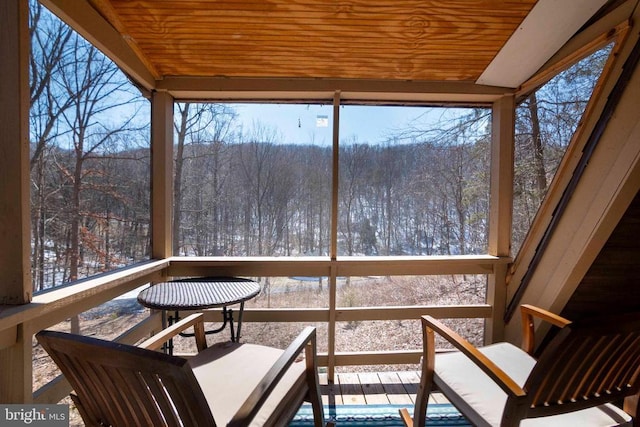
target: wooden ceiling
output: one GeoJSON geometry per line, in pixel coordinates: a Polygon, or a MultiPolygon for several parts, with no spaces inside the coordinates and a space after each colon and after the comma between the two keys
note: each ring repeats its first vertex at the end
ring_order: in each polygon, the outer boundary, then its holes
{"type": "Polygon", "coordinates": [[[142,87],[167,91],[179,98],[235,97],[239,89],[252,96],[263,90],[262,97],[287,91],[303,98],[313,92],[331,96],[334,91],[348,92],[361,99],[381,97],[376,92],[392,94],[404,92],[403,99],[420,98],[429,93],[434,101],[489,101],[526,81],[591,18],[606,4],[607,0],[366,0],[39,0],[107,54],[142,87]]]}
{"type": "Polygon", "coordinates": [[[475,81],[526,17],[537,0],[502,1],[493,0],[263,0],[91,0],[92,4],[129,42],[157,78],[168,76],[287,77],[365,79],[433,80],[475,81]]]}

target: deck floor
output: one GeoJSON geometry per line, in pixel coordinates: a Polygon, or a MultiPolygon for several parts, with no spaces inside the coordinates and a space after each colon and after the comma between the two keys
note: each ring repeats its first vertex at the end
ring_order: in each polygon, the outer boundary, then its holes
{"type": "MultiPolygon", "coordinates": [[[[398,372],[356,373],[337,373],[333,383],[329,383],[326,374],[320,374],[320,380],[322,397],[324,405],[353,405],[376,404],[399,404],[411,406],[415,403],[416,394],[419,382],[419,371],[403,371],[398,372]]],[[[430,402],[437,403],[449,403],[441,393],[431,393],[430,402]]]]}

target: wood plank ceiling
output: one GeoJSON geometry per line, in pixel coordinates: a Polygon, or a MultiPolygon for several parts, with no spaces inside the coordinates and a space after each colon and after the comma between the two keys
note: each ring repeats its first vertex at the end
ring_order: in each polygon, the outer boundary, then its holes
{"type": "Polygon", "coordinates": [[[462,81],[475,82],[535,5],[536,0],[337,0],[89,0],[94,8],[117,29],[157,79],[169,76],[311,78],[364,79],[386,79],[420,81],[462,81]]]}

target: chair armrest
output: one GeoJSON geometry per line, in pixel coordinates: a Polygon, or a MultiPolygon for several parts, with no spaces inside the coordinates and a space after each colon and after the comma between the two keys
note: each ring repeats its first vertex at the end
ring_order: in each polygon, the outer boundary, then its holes
{"type": "Polygon", "coordinates": [[[207,345],[204,330],[204,318],[202,313],[195,313],[174,324],[151,337],[139,344],[138,347],[154,350],[159,349],[165,342],[192,326],[194,327],[194,329],[198,351],[201,351],[205,349],[207,345]]]}
{"type": "Polygon", "coordinates": [[[294,363],[303,350],[310,344],[315,349],[316,335],[316,329],[313,327],[306,327],[288,347],[258,384],[239,409],[227,426],[244,426],[249,424],[249,421],[253,419],[290,366],[294,363]]]}
{"type": "Polygon", "coordinates": [[[509,395],[517,397],[523,397],[527,394],[517,383],[474,346],[461,336],[437,320],[430,316],[422,316],[423,327],[428,328],[436,332],[448,341],[465,355],[485,373],[504,391],[509,395]]]}
{"type": "Polygon", "coordinates": [[[522,325],[522,344],[521,348],[529,354],[532,355],[535,348],[535,340],[534,317],[542,320],[561,328],[571,324],[571,321],[541,308],[526,304],[521,305],[522,325]]]}

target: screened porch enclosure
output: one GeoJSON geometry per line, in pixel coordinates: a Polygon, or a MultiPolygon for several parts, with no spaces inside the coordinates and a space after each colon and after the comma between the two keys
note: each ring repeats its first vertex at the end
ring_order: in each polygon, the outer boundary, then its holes
{"type": "MultiPolygon", "coordinates": [[[[0,362],[0,402],[56,403],[70,392],[62,378],[34,388],[33,334],[78,316],[145,285],[185,276],[239,276],[259,280],[263,292],[244,310],[244,336],[249,340],[282,340],[308,324],[319,328],[319,361],[329,386],[343,373],[416,368],[422,351],[417,319],[425,313],[463,327],[474,344],[519,340],[519,320],[508,309],[526,301],[560,313],[640,188],[635,103],[639,79],[633,59],[639,33],[631,23],[639,14],[636,1],[585,1],[581,8],[549,6],[548,1],[490,4],[479,2],[472,8],[455,4],[438,12],[416,1],[401,7],[382,1],[366,6],[349,1],[337,12],[322,2],[275,2],[271,11],[252,3],[213,15],[216,4],[195,1],[174,15],[154,2],[44,0],[40,3],[108,57],[144,97],[148,110],[148,133],[136,162],[148,162],[148,176],[132,183],[147,205],[148,224],[132,226],[140,243],[124,266],[112,261],[110,248],[89,273],[62,282],[38,276],[33,247],[39,222],[30,216],[36,187],[30,165],[29,90],[29,1],[9,0],[0,10],[8,35],[0,43],[6,61],[1,65],[3,110],[8,120],[0,141],[3,183],[0,255],[4,283],[0,289],[0,362]],[[286,125],[267,119],[254,128],[249,118],[232,132],[216,126],[205,133],[180,134],[179,117],[187,104],[193,109],[232,108],[234,115],[258,106],[286,116],[286,125]],[[599,62],[582,84],[570,117],[565,97],[566,70],[578,67],[574,77],[589,74],[575,64],[594,55],[599,62]],[[539,138],[554,140],[553,163],[537,167],[533,146],[536,120],[539,138]],[[417,118],[446,111],[462,111],[451,126],[418,124],[417,118]],[[569,183],[592,139],[599,140],[583,182],[569,183]],[[561,225],[554,225],[553,212],[568,187],[574,192],[561,225]],[[373,136],[351,130],[352,124],[369,120],[385,130],[373,136]],[[528,37],[551,37],[552,52],[526,47],[528,37]],[[563,32],[542,29],[537,13],[562,20],[563,32]],[[399,126],[390,119],[396,111],[411,112],[399,126]],[[554,118],[562,125],[547,133],[554,118]],[[258,167],[271,158],[268,171],[258,167]],[[435,136],[431,128],[448,130],[435,136]]],[[[110,339],[133,344],[162,328],[162,313],[150,311],[123,330],[108,331],[110,339]]],[[[114,214],[96,228],[101,235],[118,220],[114,214]]],[[[204,314],[209,322],[218,322],[218,310],[204,314]]],[[[90,235],[89,221],[76,228],[90,235]]],[[[124,150],[101,154],[120,158],[124,150]]]]}

